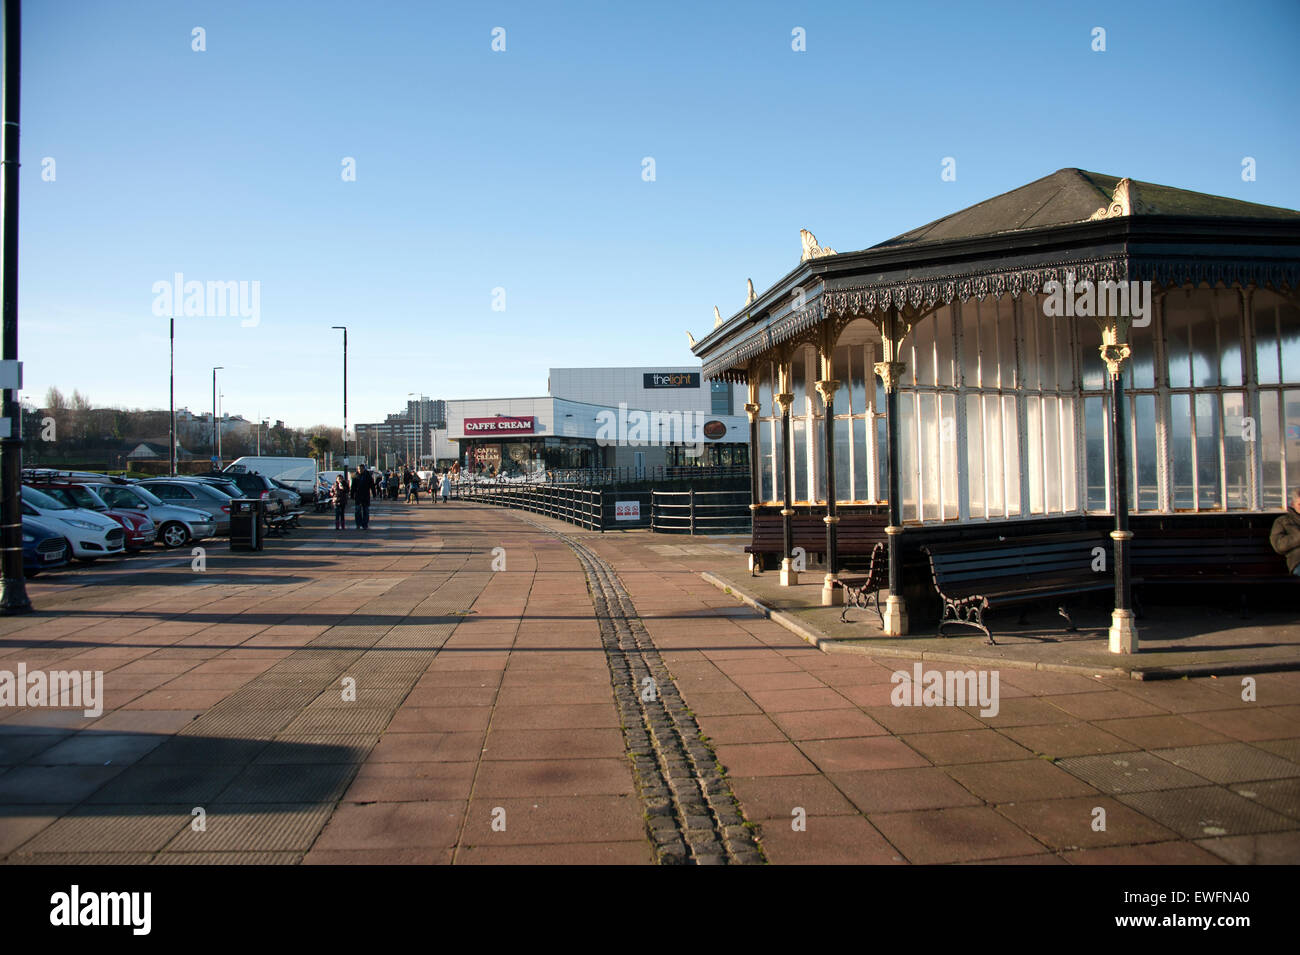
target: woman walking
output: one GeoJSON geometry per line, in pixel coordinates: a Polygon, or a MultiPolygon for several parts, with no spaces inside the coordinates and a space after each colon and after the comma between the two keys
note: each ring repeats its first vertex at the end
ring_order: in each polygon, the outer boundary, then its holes
{"type": "Polygon", "coordinates": [[[441,484],[441,497],[443,502],[447,503],[449,499],[451,488],[450,471],[445,471],[442,477],[441,484]]]}
{"type": "Polygon", "coordinates": [[[330,499],[334,506],[335,530],[346,530],[345,516],[349,489],[344,472],[337,476],[330,493],[330,499]]]}

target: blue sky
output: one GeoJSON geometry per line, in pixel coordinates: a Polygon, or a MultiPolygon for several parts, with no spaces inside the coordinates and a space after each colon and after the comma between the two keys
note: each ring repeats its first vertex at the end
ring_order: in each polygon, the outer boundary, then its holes
{"type": "Polygon", "coordinates": [[[727,316],[743,305],[746,277],[761,291],[798,264],[800,227],[842,252],[861,248],[1069,165],[1273,205],[1300,208],[1300,3],[1269,3],[537,3],[503,4],[28,0],[24,10],[20,294],[24,395],[39,400],[50,385],[83,391],[97,405],[167,407],[167,320],[153,315],[154,284],[182,272],[187,280],[260,282],[260,323],[214,316],[177,319],[177,406],[211,407],[211,367],[220,364],[225,411],[307,425],[340,422],[341,336],[329,326],[349,325],[349,420],[355,424],[401,409],[410,391],[444,399],[544,394],[548,366],[691,364],[685,330],[703,337],[716,303],[727,316]],[[940,181],[943,157],[956,158],[957,181],[940,181]],[[1242,157],[1257,159],[1257,181],[1241,180],[1242,157]],[[1106,52],[1090,49],[1095,26],[1106,29],[1106,52]],[[356,181],[342,181],[343,157],[356,159],[356,181]],[[192,28],[205,29],[206,52],[192,51],[192,28]],[[806,52],[791,50],[793,28],[806,30],[806,52]],[[505,27],[506,52],[490,49],[496,26],[505,27]],[[642,180],[643,157],[654,157],[656,180],[642,180]],[[55,181],[42,180],[43,158],[55,159],[55,181]],[[505,311],[493,311],[493,289],[505,288],[505,311]]]}

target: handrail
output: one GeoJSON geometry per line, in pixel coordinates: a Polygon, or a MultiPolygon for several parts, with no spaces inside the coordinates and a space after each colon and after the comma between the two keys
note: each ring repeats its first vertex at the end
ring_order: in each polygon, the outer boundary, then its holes
{"type": "Polygon", "coordinates": [[[751,530],[750,496],[748,491],[697,491],[693,490],[679,492],[655,491],[651,492],[651,532],[683,532],[691,534],[711,532],[747,533],[751,530]],[[733,498],[729,501],[700,499],[715,499],[733,498]],[[685,502],[668,499],[685,498],[685,502]]]}

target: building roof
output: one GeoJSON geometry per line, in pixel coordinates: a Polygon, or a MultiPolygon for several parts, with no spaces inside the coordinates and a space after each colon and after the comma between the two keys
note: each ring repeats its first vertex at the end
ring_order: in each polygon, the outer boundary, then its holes
{"type": "Polygon", "coordinates": [[[993,197],[882,242],[872,248],[887,248],[918,242],[966,238],[1097,219],[1112,205],[1121,182],[1127,182],[1129,208],[1112,214],[1215,217],[1300,220],[1300,211],[1274,207],[1067,167],[1008,192],[993,197]]]}

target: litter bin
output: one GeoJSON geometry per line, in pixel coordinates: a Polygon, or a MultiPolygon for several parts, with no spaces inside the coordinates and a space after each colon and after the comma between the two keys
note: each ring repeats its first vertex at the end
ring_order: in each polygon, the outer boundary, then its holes
{"type": "Polygon", "coordinates": [[[236,499],[231,501],[230,547],[231,551],[261,551],[263,547],[263,527],[265,519],[265,502],[260,499],[236,499]]]}

